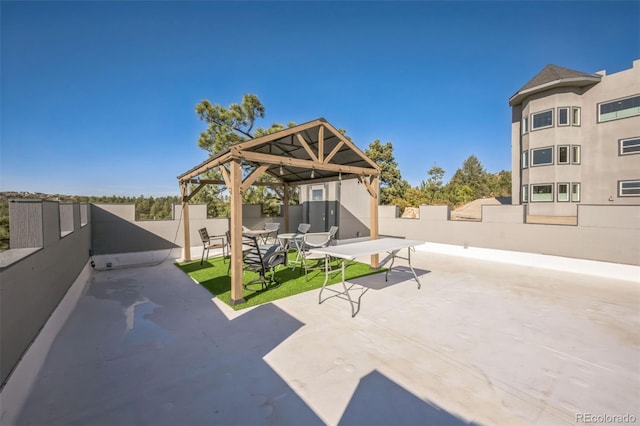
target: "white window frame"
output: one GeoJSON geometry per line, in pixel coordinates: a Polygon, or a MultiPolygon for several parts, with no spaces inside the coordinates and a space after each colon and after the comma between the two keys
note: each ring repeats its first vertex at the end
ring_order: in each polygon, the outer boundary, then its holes
{"type": "Polygon", "coordinates": [[[325,201],[325,189],[324,185],[311,185],[309,189],[309,201],[325,201]],[[313,196],[315,191],[320,191],[321,195],[321,199],[319,200],[314,200],[313,196]]]}
{"type": "Polygon", "coordinates": [[[619,140],[619,155],[622,156],[640,154],[640,136],[636,136],[638,137],[634,137],[622,139],[619,140]],[[634,142],[626,149],[631,149],[627,152],[625,152],[625,147],[623,146],[625,142],[634,142]]]}
{"type": "Polygon", "coordinates": [[[555,162],[559,165],[570,164],[570,160],[572,151],[570,145],[560,145],[558,146],[557,147],[558,151],[557,156],[557,162],[555,162]],[[562,148],[566,149],[566,161],[562,161],[561,159],[561,155],[560,153],[562,148]]]}
{"type": "Polygon", "coordinates": [[[572,106],[571,118],[571,122],[572,126],[580,126],[581,124],[581,108],[576,106],[572,106]]]}
{"type": "Polygon", "coordinates": [[[640,105],[609,113],[605,113],[606,117],[603,118],[603,114],[601,114],[601,107],[604,105],[616,103],[620,103],[623,101],[630,99],[640,98],[639,94],[634,95],[599,103],[597,105],[597,122],[601,123],[630,117],[640,115],[640,105]]]}
{"type": "Polygon", "coordinates": [[[522,117],[522,133],[523,135],[528,133],[529,131],[529,119],[528,115],[522,117]]]}
{"type": "Polygon", "coordinates": [[[530,162],[530,167],[534,167],[552,165],[554,164],[554,147],[552,146],[546,146],[548,147],[543,147],[539,148],[531,149],[530,162]],[[537,164],[534,163],[535,157],[535,151],[540,151],[543,150],[550,150],[551,152],[551,161],[547,163],[543,163],[537,164]]]}
{"type": "Polygon", "coordinates": [[[557,191],[556,198],[558,202],[569,202],[570,200],[570,193],[569,193],[571,186],[569,182],[558,182],[556,188],[557,186],[557,191]],[[565,188],[566,192],[561,192],[560,188],[562,187],[560,186],[565,186],[565,188]]]}
{"type": "Polygon", "coordinates": [[[581,164],[581,145],[571,145],[570,151],[571,159],[571,164],[575,164],[577,165],[581,164]]]}
{"type": "Polygon", "coordinates": [[[571,202],[580,202],[581,192],[581,184],[578,182],[572,182],[571,185],[571,191],[570,195],[571,199],[571,202]],[[577,190],[574,189],[577,188],[577,190]]]}
{"type": "Polygon", "coordinates": [[[540,130],[553,127],[554,125],[554,108],[550,109],[531,114],[531,131],[540,130]],[[535,125],[535,117],[539,115],[546,114],[548,113],[552,113],[550,114],[551,120],[551,124],[543,126],[538,127],[534,127],[535,125]]]}
{"type": "Polygon", "coordinates": [[[554,202],[554,184],[552,183],[546,183],[542,184],[532,184],[530,185],[531,191],[530,202],[554,202]],[[546,199],[542,200],[538,200],[534,199],[534,195],[538,195],[539,194],[534,194],[534,188],[536,188],[537,187],[549,187],[550,191],[548,194],[549,194],[551,199],[549,200],[546,199]]]}
{"type": "Polygon", "coordinates": [[[571,112],[571,108],[569,107],[558,107],[557,109],[557,113],[558,117],[557,118],[557,122],[559,127],[569,126],[570,125],[571,115],[570,117],[571,112]],[[566,122],[562,123],[560,118],[561,116],[561,111],[565,111],[566,113],[566,122]]]}
{"type": "Polygon", "coordinates": [[[529,167],[529,152],[530,151],[526,150],[522,152],[522,169],[525,169],[529,167]]]}
{"type": "Polygon", "coordinates": [[[522,203],[528,203],[529,198],[528,195],[529,195],[528,192],[529,191],[528,186],[527,184],[523,185],[522,186],[521,199],[522,203]]]}
{"type": "Polygon", "coordinates": [[[640,179],[635,179],[633,180],[628,180],[618,181],[618,197],[640,197],[640,179]],[[624,189],[625,184],[632,184],[634,187],[624,189]],[[634,191],[630,193],[625,193],[625,191],[634,191]]]}

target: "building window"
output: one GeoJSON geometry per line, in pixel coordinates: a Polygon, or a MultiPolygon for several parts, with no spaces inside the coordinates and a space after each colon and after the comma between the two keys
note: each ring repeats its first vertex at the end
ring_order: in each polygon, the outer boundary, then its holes
{"type": "Polygon", "coordinates": [[[323,189],[312,189],[311,194],[311,201],[323,201],[324,196],[324,192],[323,189]]]}
{"type": "Polygon", "coordinates": [[[557,164],[569,164],[569,148],[568,144],[563,146],[558,146],[558,151],[557,164]]]}
{"type": "Polygon", "coordinates": [[[528,201],[528,185],[523,185],[522,188],[521,196],[522,200],[522,203],[527,203],[528,201]]]}
{"type": "Polygon", "coordinates": [[[580,183],[572,183],[571,188],[571,201],[574,202],[579,202],[580,200],[580,183]]]}
{"type": "Polygon", "coordinates": [[[598,106],[598,122],[603,122],[638,115],[640,115],[640,95],[600,104],[598,106]]]}
{"type": "Polygon", "coordinates": [[[531,202],[544,202],[553,201],[553,184],[540,184],[536,185],[531,185],[531,202]]]}
{"type": "Polygon", "coordinates": [[[572,110],[572,125],[575,126],[580,126],[581,122],[581,112],[580,107],[573,107],[572,110]]]}
{"type": "Polygon", "coordinates": [[[524,169],[529,167],[529,153],[528,151],[524,151],[523,153],[522,151],[522,168],[524,169]]]}
{"type": "Polygon", "coordinates": [[[569,107],[562,107],[558,108],[558,126],[568,126],[569,124],[569,107]]]}
{"type": "Polygon", "coordinates": [[[545,147],[547,148],[532,149],[532,166],[549,165],[553,164],[553,147],[545,147]]]}
{"type": "Polygon", "coordinates": [[[553,110],[549,110],[543,112],[537,113],[532,115],[532,119],[533,123],[532,126],[532,130],[534,130],[551,127],[553,126],[553,110]]]}
{"type": "Polygon", "coordinates": [[[528,116],[526,116],[522,118],[522,134],[524,134],[528,133],[529,129],[528,128],[528,122],[529,124],[528,116]]]}
{"type": "Polygon", "coordinates": [[[568,202],[569,200],[569,183],[558,183],[557,186],[557,201],[560,202],[568,202]]]}
{"type": "Polygon", "coordinates": [[[618,181],[618,195],[621,197],[635,197],[640,196],[640,180],[631,180],[627,181],[618,181]]]}
{"type": "Polygon", "coordinates": [[[619,140],[619,154],[621,155],[640,154],[640,137],[633,137],[635,138],[625,139],[619,140]]]}
{"type": "Polygon", "coordinates": [[[581,162],[581,149],[580,145],[572,145],[572,159],[571,157],[572,164],[580,164],[581,162]]]}

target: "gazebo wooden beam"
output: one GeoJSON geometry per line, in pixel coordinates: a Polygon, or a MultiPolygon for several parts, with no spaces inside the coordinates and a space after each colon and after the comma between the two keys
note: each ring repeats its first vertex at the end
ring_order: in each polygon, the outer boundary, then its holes
{"type": "MultiPolygon", "coordinates": [[[[321,125],[326,122],[320,119],[315,120],[305,124],[286,129],[277,132],[277,138],[281,139],[287,136],[294,135],[299,132],[307,130],[316,126],[321,125]]],[[[252,139],[248,141],[240,143],[234,146],[239,147],[244,150],[249,148],[269,142],[273,141],[273,134],[268,134],[266,135],[252,139]]]]}
{"type": "Polygon", "coordinates": [[[229,188],[231,187],[231,183],[228,170],[225,165],[220,165],[219,168],[220,171],[224,181],[224,184],[229,188]]]}
{"type": "Polygon", "coordinates": [[[330,153],[326,156],[322,162],[326,164],[327,163],[329,163],[334,156],[339,152],[341,148],[345,145],[343,141],[339,141],[339,142],[330,153]]]}
{"type": "Polygon", "coordinates": [[[361,157],[365,161],[370,164],[372,168],[377,169],[379,172],[380,167],[357,147],[357,146],[336,129],[332,125],[328,123],[323,123],[324,127],[325,127],[345,144],[361,157]]]}
{"type": "MultiPolygon", "coordinates": [[[[230,184],[223,180],[202,179],[202,180],[193,179],[187,182],[197,184],[199,183],[213,185],[223,185],[229,188],[230,184]]],[[[253,186],[265,186],[277,188],[282,187],[284,183],[276,182],[265,182],[257,181],[252,183],[253,186]]]]}
{"type": "Polygon", "coordinates": [[[324,126],[320,124],[318,131],[318,161],[323,162],[324,156],[324,126]]]}
{"type": "Polygon", "coordinates": [[[373,168],[367,168],[343,165],[331,163],[322,163],[317,161],[289,158],[268,154],[246,151],[232,149],[232,154],[233,158],[238,158],[256,163],[277,165],[279,164],[302,168],[348,173],[362,175],[379,175],[379,169],[373,168]]]}
{"type": "Polygon", "coordinates": [[[218,157],[213,159],[209,161],[202,164],[198,167],[189,172],[179,176],[179,182],[184,182],[196,177],[222,164],[228,163],[231,158],[230,151],[218,157]]]}
{"type": "MultiPolygon", "coordinates": [[[[301,181],[292,182],[288,185],[292,186],[298,186],[321,183],[332,182],[336,181],[336,177],[327,177],[325,178],[320,178],[301,181]]],[[[359,175],[347,173],[342,173],[342,180],[354,179],[360,176],[359,175]]]]}
{"type": "Polygon", "coordinates": [[[269,165],[261,165],[253,171],[250,175],[245,178],[241,185],[241,192],[245,192],[259,177],[263,175],[266,170],[268,169],[269,165]]]}
{"type": "Polygon", "coordinates": [[[187,202],[187,203],[205,186],[205,183],[203,183],[199,182],[199,185],[187,195],[185,196],[183,196],[183,202],[187,202]]]}
{"type": "Polygon", "coordinates": [[[312,161],[317,162],[318,162],[318,158],[317,157],[313,152],[308,144],[304,139],[300,133],[296,133],[295,135],[301,145],[307,153],[312,160],[312,161]]]}

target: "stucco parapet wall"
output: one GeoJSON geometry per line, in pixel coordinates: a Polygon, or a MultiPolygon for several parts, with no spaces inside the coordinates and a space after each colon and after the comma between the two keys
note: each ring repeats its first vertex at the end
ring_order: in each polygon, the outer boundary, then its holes
{"type": "Polygon", "coordinates": [[[397,218],[398,216],[399,210],[397,206],[389,205],[381,205],[380,204],[378,213],[380,218],[397,218]]]}
{"type": "Polygon", "coordinates": [[[442,206],[434,206],[420,205],[420,214],[419,218],[421,219],[432,221],[449,221],[451,216],[450,206],[446,205],[442,206]]]}
{"type": "MultiPolygon", "coordinates": [[[[189,204],[189,216],[190,220],[197,219],[207,219],[207,206],[204,204],[189,204]]],[[[173,216],[175,220],[180,220],[182,217],[182,213],[183,209],[181,204],[176,204],[173,209],[174,213],[173,216]]]]}
{"type": "Polygon", "coordinates": [[[614,206],[600,205],[596,206],[592,205],[578,205],[578,225],[585,227],[592,227],[615,228],[640,230],[640,206],[631,205],[627,206],[622,206],[618,205],[614,206]]]}
{"type": "Polygon", "coordinates": [[[525,210],[523,205],[481,205],[481,221],[487,223],[510,223],[521,224],[525,223],[525,210]]]}

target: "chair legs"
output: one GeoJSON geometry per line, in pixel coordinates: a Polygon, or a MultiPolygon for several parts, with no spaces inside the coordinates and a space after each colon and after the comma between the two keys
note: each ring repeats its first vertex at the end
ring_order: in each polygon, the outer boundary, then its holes
{"type": "Polygon", "coordinates": [[[206,253],[206,258],[208,261],[209,253],[209,248],[205,246],[203,249],[200,265],[203,265],[205,258],[205,251],[206,253]]]}
{"type": "Polygon", "coordinates": [[[275,268],[271,268],[269,271],[271,276],[267,277],[266,273],[260,273],[259,277],[243,285],[244,288],[251,291],[259,292],[267,290],[269,287],[269,284],[274,284],[270,288],[276,288],[280,286],[281,282],[276,279],[275,274],[275,268]],[[261,283],[261,290],[253,290],[247,286],[257,283],[261,283]]]}

